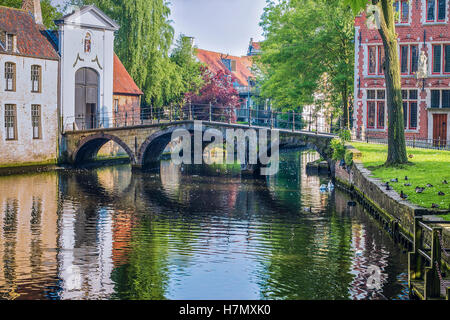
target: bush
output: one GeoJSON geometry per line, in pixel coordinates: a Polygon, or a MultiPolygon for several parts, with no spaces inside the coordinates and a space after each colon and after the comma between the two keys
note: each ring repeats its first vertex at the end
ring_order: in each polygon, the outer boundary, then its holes
{"type": "Polygon", "coordinates": [[[344,160],[346,164],[347,165],[349,166],[353,164],[353,152],[349,151],[351,150],[346,150],[345,153],[344,160]]]}
{"type": "Polygon", "coordinates": [[[333,151],[332,158],[333,160],[338,161],[344,159],[346,150],[345,149],[345,144],[343,140],[336,138],[331,141],[331,147],[333,151]]]}

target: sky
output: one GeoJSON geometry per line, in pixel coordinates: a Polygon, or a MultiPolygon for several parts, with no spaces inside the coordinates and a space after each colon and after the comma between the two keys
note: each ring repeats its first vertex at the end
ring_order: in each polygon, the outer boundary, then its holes
{"type": "MultiPolygon", "coordinates": [[[[170,2],[172,26],[175,28],[175,41],[181,33],[182,34],[195,38],[195,45],[199,48],[239,56],[246,55],[250,39],[253,38],[255,42],[262,40],[262,29],[259,25],[260,19],[267,0],[167,0],[170,2]]],[[[52,4],[61,4],[65,0],[52,0],[52,4]]]]}
{"type": "Polygon", "coordinates": [[[239,56],[246,55],[250,38],[252,38],[256,41],[262,40],[262,30],[259,24],[262,13],[265,6],[265,0],[170,0],[171,4],[171,18],[175,31],[175,40],[180,33],[195,38],[195,45],[199,48],[239,56]]]}

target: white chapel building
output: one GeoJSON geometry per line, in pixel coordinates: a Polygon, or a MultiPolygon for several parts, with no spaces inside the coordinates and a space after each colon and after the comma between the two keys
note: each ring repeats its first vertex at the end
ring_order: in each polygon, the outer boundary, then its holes
{"type": "Polygon", "coordinates": [[[61,58],[60,82],[61,111],[63,130],[80,129],[89,129],[108,126],[113,115],[113,89],[114,67],[114,32],[118,30],[119,26],[95,6],[85,6],[55,21],[58,27],[58,46],[61,58]]]}

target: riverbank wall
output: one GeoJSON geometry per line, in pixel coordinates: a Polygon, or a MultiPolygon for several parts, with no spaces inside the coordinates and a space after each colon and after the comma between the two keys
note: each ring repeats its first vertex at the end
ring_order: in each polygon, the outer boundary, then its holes
{"type": "MultiPolygon", "coordinates": [[[[399,194],[393,190],[386,190],[385,183],[372,175],[371,171],[365,168],[361,162],[361,152],[349,146],[349,150],[353,153],[353,164],[350,166],[341,166],[339,162],[331,162],[331,171],[338,187],[349,193],[361,203],[371,215],[381,223],[384,229],[390,233],[394,240],[400,243],[410,250],[412,250],[414,235],[414,225],[415,217],[423,217],[425,222],[426,220],[435,221],[439,219],[438,215],[446,212],[423,208],[410,203],[409,201],[401,199],[399,194]]],[[[450,248],[450,228],[446,225],[436,225],[443,227],[443,240],[445,248],[450,248]]],[[[443,255],[442,258],[448,269],[450,265],[450,258],[443,255]]],[[[424,239],[429,241],[432,239],[424,239]]]]}

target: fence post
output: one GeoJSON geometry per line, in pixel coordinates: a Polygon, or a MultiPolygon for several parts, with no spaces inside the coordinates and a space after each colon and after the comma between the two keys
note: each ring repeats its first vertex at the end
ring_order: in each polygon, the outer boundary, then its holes
{"type": "Polygon", "coordinates": [[[189,104],[189,120],[192,120],[192,106],[190,101],[189,104]]]}
{"type": "Polygon", "coordinates": [[[212,104],[210,101],[209,106],[209,122],[213,121],[212,120],[212,104]]]}
{"type": "Polygon", "coordinates": [[[248,123],[249,127],[251,127],[251,123],[252,119],[251,114],[251,108],[250,105],[248,111],[249,109],[249,119],[248,123]]]}
{"type": "Polygon", "coordinates": [[[232,120],[232,108],[230,107],[226,107],[230,110],[229,111],[228,123],[231,124],[232,120]]]}
{"type": "Polygon", "coordinates": [[[425,284],[424,282],[425,290],[425,301],[429,298],[440,298],[441,285],[440,280],[439,273],[441,266],[441,250],[439,238],[437,233],[441,232],[442,228],[433,228],[431,242],[431,264],[430,268],[426,268],[425,275],[425,284]]]}
{"type": "Polygon", "coordinates": [[[274,126],[273,119],[273,112],[274,111],[270,110],[270,127],[272,130],[274,126]]]}
{"type": "Polygon", "coordinates": [[[295,129],[295,111],[292,111],[292,130],[294,133],[295,129]]]}
{"type": "Polygon", "coordinates": [[[173,118],[172,111],[172,104],[170,104],[170,109],[169,122],[172,122],[172,116],[173,118]]]}

